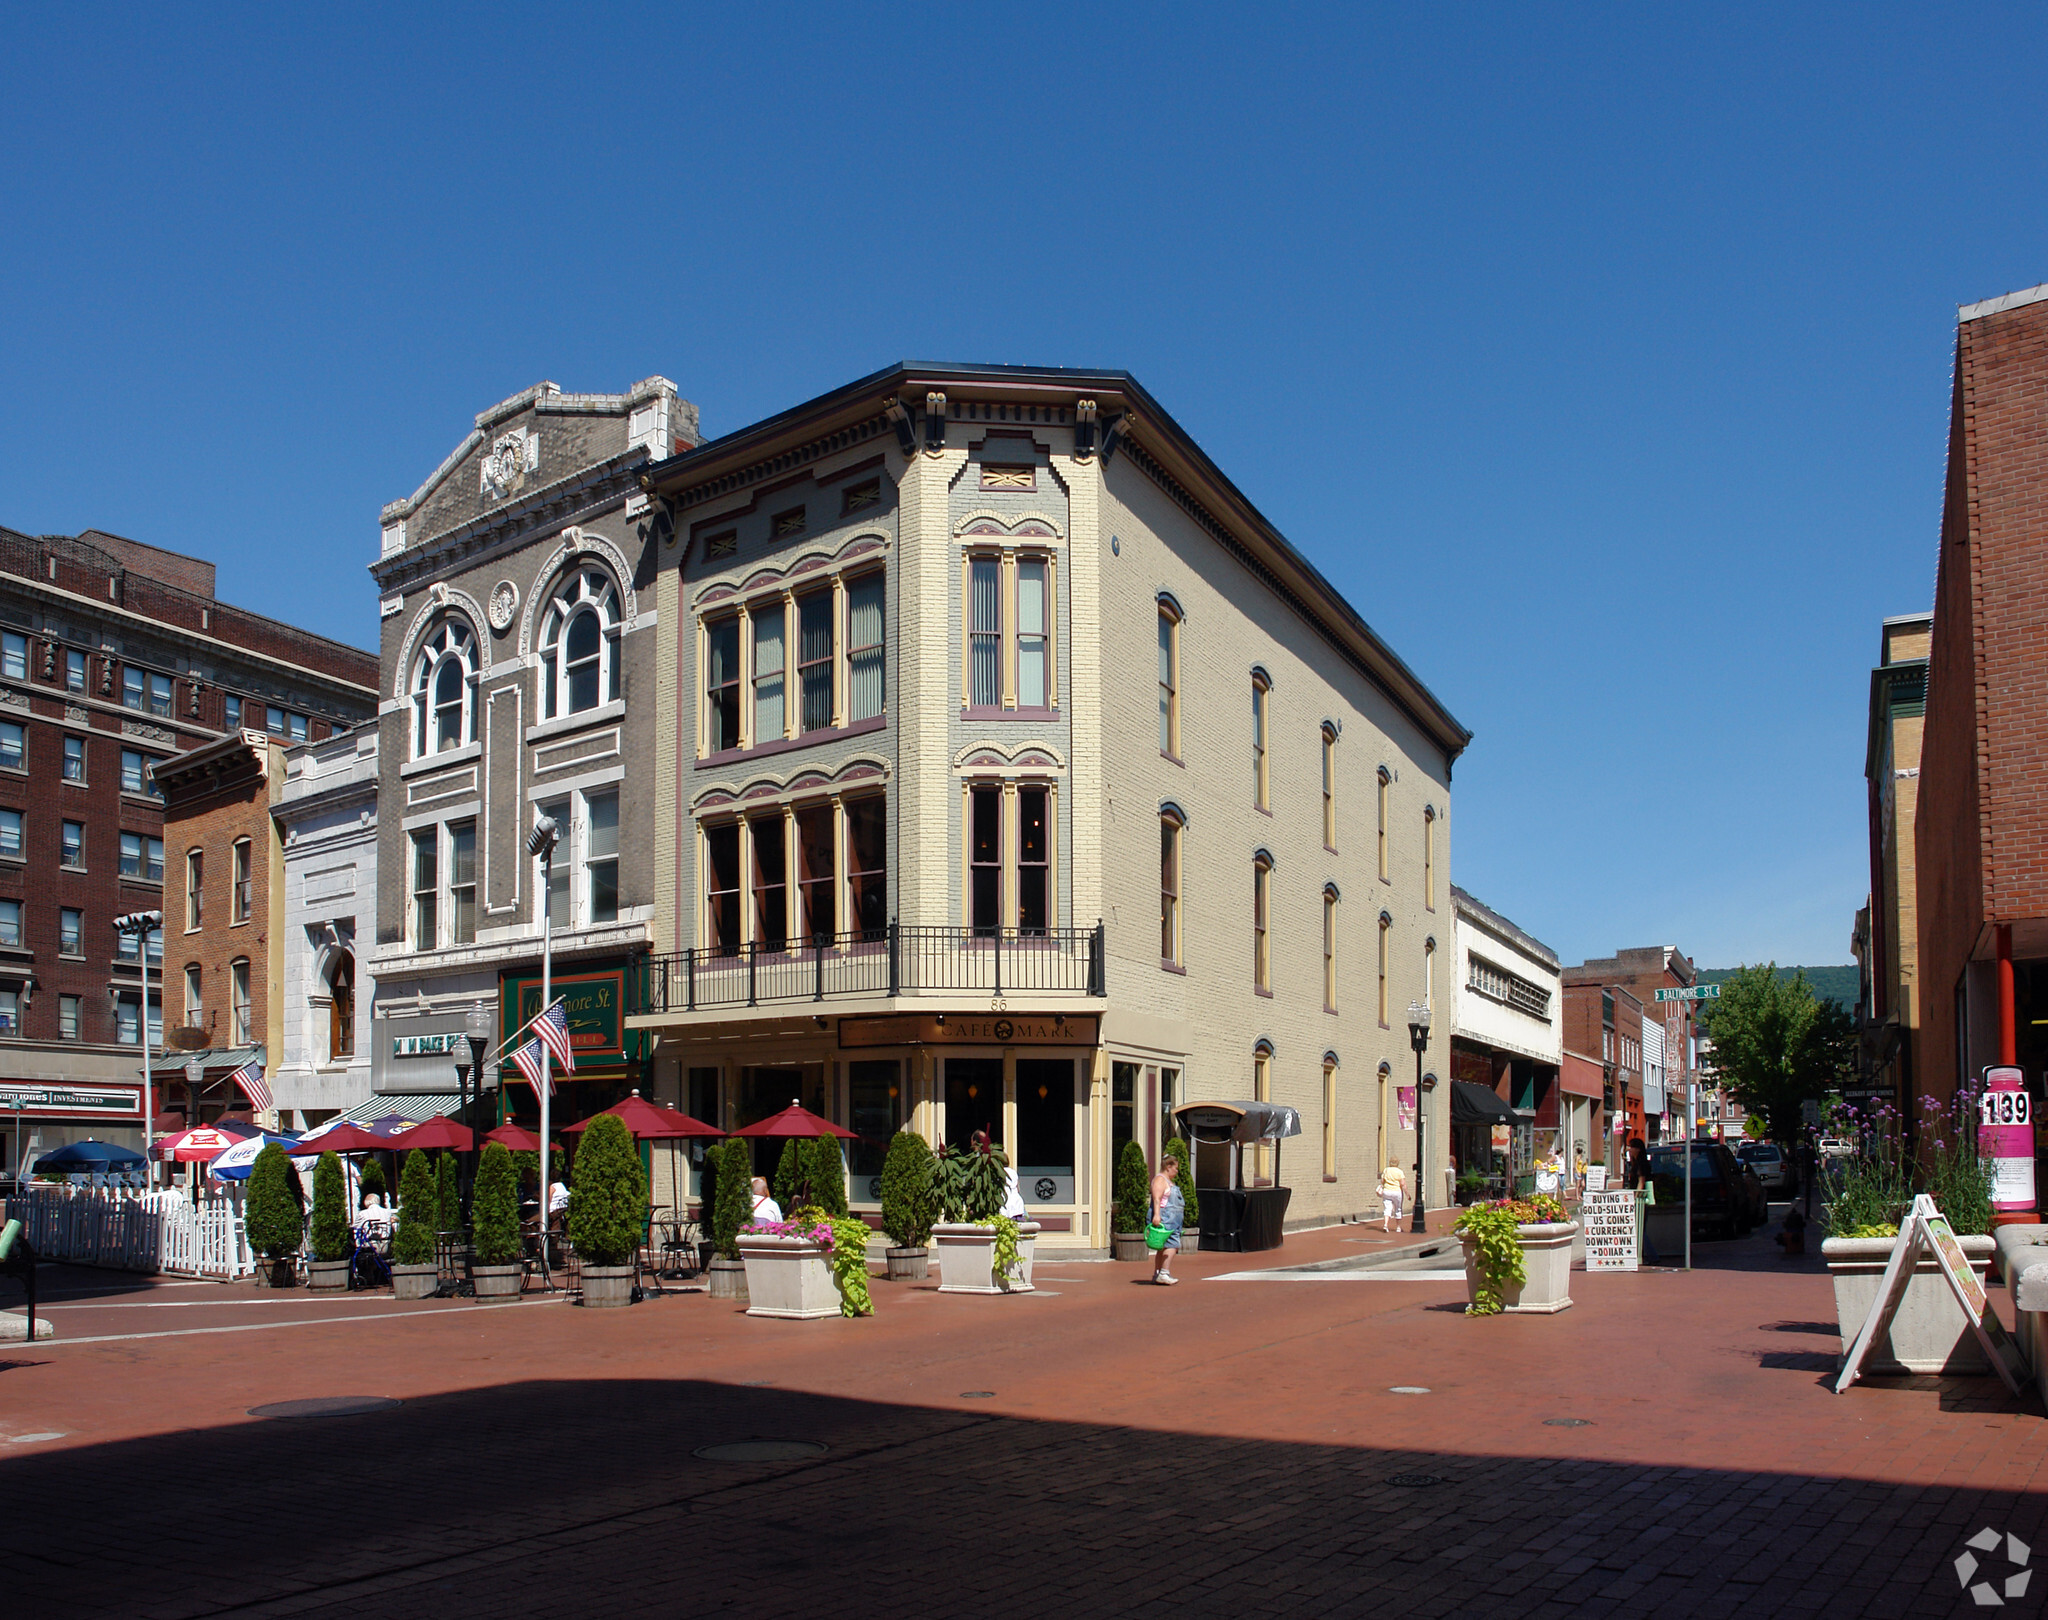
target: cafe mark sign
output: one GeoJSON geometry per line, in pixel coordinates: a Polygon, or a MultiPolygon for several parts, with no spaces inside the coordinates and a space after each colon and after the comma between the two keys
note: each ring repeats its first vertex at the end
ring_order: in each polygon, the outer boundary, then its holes
{"type": "Polygon", "coordinates": [[[842,1019],[838,1029],[841,1048],[925,1044],[957,1044],[991,1046],[1034,1045],[1094,1045],[1098,1020],[1094,1015],[1025,1014],[905,1015],[842,1019]]]}

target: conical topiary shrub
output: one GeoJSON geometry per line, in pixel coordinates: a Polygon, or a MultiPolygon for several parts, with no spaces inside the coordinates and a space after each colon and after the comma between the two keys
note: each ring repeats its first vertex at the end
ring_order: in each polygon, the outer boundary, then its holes
{"type": "Polygon", "coordinates": [[[908,1249],[926,1247],[939,1212],[934,1180],[934,1155],[923,1137],[911,1131],[899,1131],[891,1141],[881,1176],[881,1218],[883,1229],[895,1246],[908,1249]]]}
{"type": "Polygon", "coordinates": [[[617,1115],[599,1114],[591,1120],[577,1153],[568,1222],[570,1240],[588,1266],[616,1266],[629,1263],[640,1245],[648,1210],[646,1179],[632,1135],[617,1115]]]}
{"type": "Polygon", "coordinates": [[[436,1160],[437,1216],[440,1231],[449,1232],[460,1231],[462,1223],[457,1165],[453,1154],[445,1151],[438,1155],[436,1160]]]}
{"type": "Polygon", "coordinates": [[[712,1236],[720,1254],[729,1259],[738,1259],[737,1234],[751,1217],[752,1201],[750,1186],[752,1171],[751,1145],[746,1139],[731,1137],[722,1146],[710,1150],[718,1162],[712,1223],[712,1236]]]}
{"type": "Polygon", "coordinates": [[[1195,1184],[1191,1145],[1183,1139],[1176,1137],[1168,1140],[1161,1154],[1173,1153],[1180,1168],[1175,1181],[1182,1194],[1184,1202],[1184,1223],[1187,1228],[1197,1228],[1199,1221],[1199,1201],[1195,1184]]]}
{"type": "Polygon", "coordinates": [[[330,1151],[320,1154],[314,1174],[314,1198],[310,1232],[312,1259],[328,1262],[348,1259],[354,1248],[347,1204],[346,1178],[338,1155],[330,1151]]]}
{"type": "Polygon", "coordinates": [[[251,1169],[245,1208],[245,1229],[250,1248],[274,1261],[297,1253],[303,1236],[301,1210],[293,1188],[294,1170],[283,1147],[274,1143],[261,1149],[251,1169]]]}
{"type": "Polygon", "coordinates": [[[481,1156],[473,1192],[473,1241],[476,1262],[485,1265],[506,1265],[520,1260],[522,1251],[517,1199],[516,1172],[510,1151],[501,1143],[487,1143],[481,1156]]]}
{"type": "Polygon", "coordinates": [[[1115,1178],[1112,1233],[1141,1234],[1149,1222],[1150,1209],[1149,1180],[1144,1150],[1135,1140],[1129,1140],[1120,1149],[1115,1178]]]}
{"type": "Polygon", "coordinates": [[[424,1149],[406,1153],[401,1176],[399,1218],[393,1242],[393,1259],[400,1264],[421,1265],[434,1262],[438,1216],[438,1190],[433,1155],[424,1149]]]}
{"type": "Polygon", "coordinates": [[[771,1182],[772,1191],[779,1206],[786,1214],[804,1201],[804,1188],[809,1172],[801,1139],[792,1137],[786,1140],[771,1182]]]}
{"type": "Polygon", "coordinates": [[[808,1163],[809,1201],[836,1218],[848,1216],[845,1163],[839,1138],[823,1134],[809,1143],[808,1163]]]}

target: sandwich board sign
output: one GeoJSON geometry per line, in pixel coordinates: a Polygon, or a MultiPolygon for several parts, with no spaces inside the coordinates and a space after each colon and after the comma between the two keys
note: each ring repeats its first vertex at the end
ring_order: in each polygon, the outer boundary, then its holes
{"type": "Polygon", "coordinates": [[[1917,1194],[1901,1226],[1870,1312],[1851,1345],[1833,1391],[1842,1394],[1860,1375],[1863,1363],[1875,1339],[1888,1327],[1925,1248],[1944,1278],[1992,1364],[2012,1394],[2019,1394],[2019,1353],[1994,1312],[1946,1217],[1941,1214],[1929,1194],[1917,1194]]]}
{"type": "Polygon", "coordinates": [[[1587,1271],[1637,1271],[1640,1264],[1639,1197],[1634,1190],[1588,1191],[1581,1199],[1580,1211],[1585,1237],[1587,1271]]]}

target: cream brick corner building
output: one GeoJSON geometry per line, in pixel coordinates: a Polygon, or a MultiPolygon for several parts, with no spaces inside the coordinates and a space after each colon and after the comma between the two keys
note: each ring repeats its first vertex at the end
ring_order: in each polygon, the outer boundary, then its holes
{"type": "MultiPolygon", "coordinates": [[[[641,485],[661,508],[655,603],[674,670],[659,679],[656,950],[633,1026],[653,1034],[656,1094],[729,1129],[801,1100],[854,1128],[853,1203],[873,1209],[882,1146],[899,1127],[957,1143],[984,1126],[1009,1146],[1046,1244],[1107,1245],[1110,1165],[1124,1139],[1156,1153],[1175,1105],[1259,1096],[1298,1108],[1305,1134],[1282,1150],[1291,1225],[1317,1224],[1371,1208],[1380,1163],[1415,1156],[1398,1089],[1414,1081],[1406,1008],[1436,1001],[1435,956],[1452,957],[1450,778],[1470,734],[1127,373],[903,364],[645,469],[641,485]]],[[[1425,1092],[1433,1203],[1445,1160],[1447,1084],[1425,1092]]],[[[1449,1003],[1443,1003],[1423,1063],[1448,1074],[1449,1003]]]]}

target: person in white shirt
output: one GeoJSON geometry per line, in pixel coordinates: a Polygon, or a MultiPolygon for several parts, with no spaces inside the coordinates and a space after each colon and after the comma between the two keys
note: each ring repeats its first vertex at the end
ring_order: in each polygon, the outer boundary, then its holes
{"type": "Polygon", "coordinates": [[[565,1218],[570,1204],[571,1195],[568,1187],[560,1182],[551,1182],[548,1210],[551,1225],[557,1218],[565,1218]]]}
{"type": "Polygon", "coordinates": [[[751,1219],[756,1222],[780,1222],[784,1220],[783,1212],[770,1194],[768,1183],[765,1178],[757,1176],[752,1179],[751,1186],[753,1202],[751,1219]]]}
{"type": "Polygon", "coordinates": [[[1018,1172],[1012,1164],[1005,1169],[1005,1193],[1004,1202],[1000,1212],[1003,1217],[1016,1221],[1028,1219],[1027,1208],[1022,1198],[1018,1172]]]}
{"type": "Polygon", "coordinates": [[[373,1238],[388,1238],[391,1234],[394,1216],[394,1211],[384,1206],[382,1196],[373,1190],[363,1196],[363,1205],[359,1213],[358,1226],[373,1238]]]}

